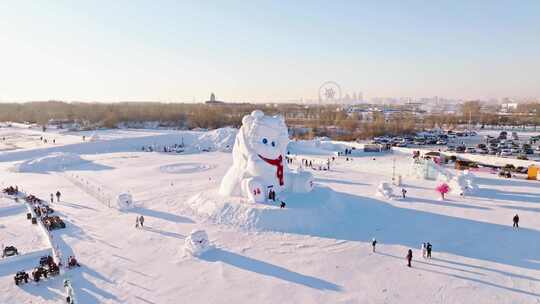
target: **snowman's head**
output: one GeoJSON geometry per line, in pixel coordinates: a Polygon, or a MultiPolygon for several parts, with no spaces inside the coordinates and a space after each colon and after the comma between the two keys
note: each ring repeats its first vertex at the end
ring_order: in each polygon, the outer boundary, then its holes
{"type": "Polygon", "coordinates": [[[257,110],[248,115],[244,116],[242,120],[242,126],[244,134],[245,143],[250,151],[268,159],[276,159],[284,154],[286,150],[289,141],[287,127],[286,127],[283,116],[267,116],[262,112],[257,110]]]}

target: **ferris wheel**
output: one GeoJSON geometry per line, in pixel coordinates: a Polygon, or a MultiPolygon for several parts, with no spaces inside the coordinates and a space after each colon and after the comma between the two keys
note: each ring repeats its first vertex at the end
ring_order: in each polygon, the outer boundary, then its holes
{"type": "Polygon", "coordinates": [[[320,86],[318,94],[319,100],[319,104],[323,105],[336,104],[340,102],[342,98],[342,94],[341,87],[334,81],[326,81],[320,86]]]}

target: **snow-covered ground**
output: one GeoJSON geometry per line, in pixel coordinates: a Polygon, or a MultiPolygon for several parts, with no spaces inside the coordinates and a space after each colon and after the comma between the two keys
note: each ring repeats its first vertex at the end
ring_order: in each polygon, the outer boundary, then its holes
{"type": "MultiPolygon", "coordinates": [[[[35,225],[32,225],[30,220],[26,218],[27,209],[24,204],[15,202],[9,198],[0,196],[0,215],[1,219],[0,226],[0,240],[4,246],[14,246],[17,248],[20,255],[23,255],[48,248],[47,245],[41,234],[35,225]]],[[[12,259],[11,257],[5,260],[6,262],[12,259]]]]}
{"type": "MultiPolygon", "coordinates": [[[[173,131],[147,131],[111,130],[97,131],[99,142],[82,142],[81,134],[55,133],[57,144],[23,144],[11,139],[19,150],[0,152],[0,184],[22,186],[25,191],[46,199],[58,189],[63,193],[61,202],[52,205],[68,226],[52,233],[64,258],[75,253],[83,267],[62,274],[73,282],[78,303],[540,303],[540,182],[521,179],[502,179],[488,172],[474,172],[479,190],[464,197],[452,194],[443,202],[434,189],[438,182],[414,179],[409,154],[356,154],[350,162],[341,156],[331,163],[331,171],[308,170],[315,175],[315,190],[308,194],[291,194],[281,197],[288,205],[284,210],[273,204],[248,205],[233,199],[222,199],[217,192],[221,179],[233,161],[228,150],[234,141],[235,130],[224,129],[207,132],[173,131]],[[184,252],[185,237],[196,229],[206,230],[213,248],[197,257],[184,252]],[[384,199],[375,195],[380,182],[390,182],[393,174],[402,176],[407,198],[384,199]],[[186,145],[186,153],[141,152],[142,145],[173,145],[182,142],[186,145]],[[114,201],[119,193],[131,193],[136,206],[126,212],[114,208],[114,201]],[[420,254],[420,243],[429,241],[434,245],[433,259],[425,261],[420,254]],[[413,268],[406,267],[405,256],[409,248],[413,249],[413,268]],[[146,218],[143,230],[135,228],[135,218],[141,214],[146,218]],[[519,231],[512,228],[512,218],[517,212],[521,218],[519,231]],[[51,153],[69,153],[80,156],[81,162],[51,153]],[[379,242],[376,253],[371,252],[371,240],[374,236],[379,242]],[[17,171],[23,162],[28,170],[17,171]]],[[[63,301],[62,277],[17,287],[12,283],[17,264],[0,264],[0,303],[59,303],[63,301]]],[[[15,202],[2,198],[0,202],[0,235],[5,245],[13,244],[25,251],[44,249],[38,230],[25,219],[25,212],[15,202]]],[[[322,165],[341,145],[322,142],[297,142],[290,145],[290,152],[296,158],[292,166],[297,168],[303,158],[322,165]]],[[[0,136],[17,130],[2,128],[0,136]]],[[[393,193],[402,193],[397,186],[393,193]]]]}

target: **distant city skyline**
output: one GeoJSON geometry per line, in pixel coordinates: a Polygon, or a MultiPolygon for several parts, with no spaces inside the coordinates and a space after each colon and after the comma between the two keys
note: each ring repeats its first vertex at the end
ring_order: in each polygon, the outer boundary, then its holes
{"type": "Polygon", "coordinates": [[[343,88],[343,96],[362,93],[364,101],[379,96],[398,98],[405,96],[416,98],[438,96],[455,100],[518,98],[540,98],[540,25],[540,1],[468,1],[464,0],[431,2],[417,1],[267,1],[113,1],[72,2],[68,1],[8,1],[0,2],[0,101],[62,100],[69,101],[130,101],[205,102],[213,91],[217,99],[225,101],[272,101],[317,100],[319,86],[326,81],[335,81],[343,88]]]}

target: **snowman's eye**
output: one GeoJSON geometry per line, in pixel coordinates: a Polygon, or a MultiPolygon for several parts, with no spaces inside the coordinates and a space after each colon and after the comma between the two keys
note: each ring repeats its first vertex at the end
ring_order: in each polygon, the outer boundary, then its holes
{"type": "Polygon", "coordinates": [[[275,142],[273,140],[271,143],[272,147],[275,147],[275,142]]]}
{"type": "Polygon", "coordinates": [[[262,143],[266,145],[268,142],[269,141],[265,138],[263,138],[262,141],[262,143]]]}

